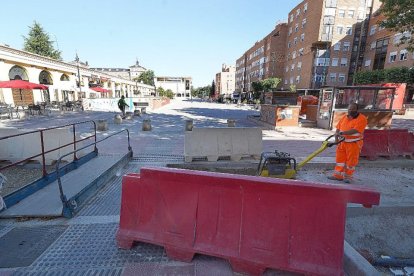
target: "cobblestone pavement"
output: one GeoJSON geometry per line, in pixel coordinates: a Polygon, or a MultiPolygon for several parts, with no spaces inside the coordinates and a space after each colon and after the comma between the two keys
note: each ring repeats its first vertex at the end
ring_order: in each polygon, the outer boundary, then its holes
{"type": "MultiPolygon", "coordinates": [[[[247,120],[247,115],[258,115],[257,111],[248,106],[238,107],[234,105],[219,104],[196,101],[175,100],[169,105],[134,119],[125,121],[120,125],[114,124],[112,119],[115,113],[95,112],[56,114],[51,117],[37,117],[25,121],[10,120],[0,121],[0,127],[17,127],[27,129],[33,129],[87,120],[107,119],[109,123],[109,131],[97,133],[100,138],[125,128],[130,129],[131,143],[134,153],[134,159],[123,170],[118,172],[116,179],[104,187],[96,196],[92,198],[74,219],[63,219],[0,220],[0,243],[5,240],[16,242],[15,247],[19,247],[22,241],[13,236],[16,229],[29,236],[44,231],[45,227],[55,234],[53,242],[42,252],[34,248],[27,253],[28,257],[33,257],[33,261],[28,265],[4,266],[0,268],[0,275],[177,275],[234,275],[228,263],[220,259],[204,256],[197,256],[191,264],[176,262],[168,259],[162,247],[140,243],[131,250],[119,250],[115,242],[115,234],[119,220],[121,185],[121,178],[124,173],[137,172],[143,166],[164,166],[169,163],[182,162],[185,120],[193,119],[195,127],[226,126],[227,119],[236,119],[236,126],[257,126],[252,122],[247,120]],[[150,119],[154,130],[146,132],[141,131],[143,119],[150,119]],[[64,229],[60,228],[53,232],[52,230],[64,226],[64,229]]],[[[304,157],[320,146],[321,142],[332,132],[327,130],[293,127],[271,131],[263,130],[264,150],[272,150],[276,149],[289,152],[296,157],[304,157]]],[[[110,154],[127,150],[126,136],[115,136],[105,141],[99,148],[100,152],[110,154]]],[[[395,126],[412,125],[413,119],[403,117],[394,119],[395,126]]],[[[265,275],[293,275],[269,270],[265,275]]],[[[324,152],[322,156],[334,156],[334,151],[330,149],[324,152]]],[[[85,126],[80,130],[85,133],[91,131],[90,126],[85,126]]],[[[0,254],[9,254],[2,251],[0,246],[0,254]]]]}

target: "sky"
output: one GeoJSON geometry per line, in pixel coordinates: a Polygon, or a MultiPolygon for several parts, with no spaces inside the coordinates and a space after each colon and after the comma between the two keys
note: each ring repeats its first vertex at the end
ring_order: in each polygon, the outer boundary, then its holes
{"type": "Polygon", "coordinates": [[[68,62],[74,60],[77,51],[81,61],[88,61],[90,67],[125,68],[135,64],[137,58],[141,66],[154,71],[156,76],[189,76],[193,78],[193,86],[198,87],[211,84],[216,73],[220,72],[222,64],[235,65],[236,60],[257,41],[263,38],[272,31],[278,22],[286,21],[289,11],[302,1],[298,0],[144,0],[77,0],[67,1],[45,0],[19,0],[17,6],[16,1],[2,1],[0,21],[0,43],[23,50],[24,38],[29,32],[29,28],[35,20],[40,24],[54,42],[54,46],[61,51],[63,60],[68,62]]]}

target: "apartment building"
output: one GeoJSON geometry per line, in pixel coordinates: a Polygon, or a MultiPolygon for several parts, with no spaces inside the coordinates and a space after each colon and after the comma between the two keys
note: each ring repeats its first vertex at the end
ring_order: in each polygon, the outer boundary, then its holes
{"type": "Polygon", "coordinates": [[[217,98],[221,97],[225,99],[230,99],[232,95],[235,90],[235,66],[233,65],[227,66],[229,65],[223,64],[222,67],[221,72],[220,72],[216,74],[215,87],[215,98],[217,98]]]}
{"type": "Polygon", "coordinates": [[[275,29],[261,40],[257,42],[249,49],[236,61],[235,84],[235,92],[248,92],[252,91],[251,82],[258,81],[272,77],[282,77],[285,60],[287,25],[286,23],[281,23],[276,25],[275,29]]]}
{"type": "Polygon", "coordinates": [[[392,32],[384,28],[380,27],[379,22],[385,19],[384,16],[378,13],[374,13],[369,22],[369,30],[367,40],[367,46],[364,52],[364,58],[363,63],[360,69],[363,70],[369,70],[386,69],[396,67],[402,67],[404,66],[409,67],[413,66],[414,60],[414,53],[407,52],[406,45],[399,45],[402,37],[407,37],[411,35],[408,33],[398,33],[392,32]]]}
{"type": "Polygon", "coordinates": [[[349,76],[359,67],[357,65],[361,50],[365,49],[368,20],[373,11],[379,7],[379,0],[306,0],[298,4],[289,14],[286,59],[283,82],[285,89],[294,84],[298,90],[312,88],[316,89],[326,85],[347,85],[349,76]],[[350,65],[353,64],[351,71],[350,65]]]}

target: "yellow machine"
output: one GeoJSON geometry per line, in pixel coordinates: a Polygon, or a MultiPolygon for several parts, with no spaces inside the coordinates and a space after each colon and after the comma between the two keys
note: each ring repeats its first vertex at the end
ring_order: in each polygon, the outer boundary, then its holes
{"type": "Polygon", "coordinates": [[[340,143],[344,140],[344,137],[340,137],[338,141],[334,142],[329,142],[330,139],[336,135],[331,135],[324,141],[322,143],[321,147],[308,156],[307,158],[298,164],[297,165],[296,159],[292,158],[289,153],[281,152],[277,151],[273,152],[265,152],[261,154],[261,158],[258,166],[257,173],[258,176],[271,177],[279,178],[292,179],[296,177],[297,171],[316,156],[325,150],[326,148],[331,147],[340,143]]]}

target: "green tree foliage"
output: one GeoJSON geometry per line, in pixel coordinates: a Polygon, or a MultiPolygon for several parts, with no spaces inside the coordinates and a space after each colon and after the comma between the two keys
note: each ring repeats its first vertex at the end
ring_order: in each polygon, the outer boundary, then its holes
{"type": "Polygon", "coordinates": [[[160,97],[164,97],[165,95],[165,91],[162,87],[158,87],[157,90],[157,92],[160,97]]]}
{"type": "Polygon", "coordinates": [[[404,67],[396,67],[394,68],[380,70],[368,71],[363,71],[357,72],[354,76],[354,82],[357,84],[368,84],[391,83],[403,83],[414,84],[414,67],[410,68],[404,67]]]}
{"type": "Polygon", "coordinates": [[[260,98],[260,94],[262,90],[263,92],[263,87],[262,82],[258,81],[260,82],[252,82],[253,96],[254,99],[258,99],[260,98]]]}
{"type": "Polygon", "coordinates": [[[174,97],[174,94],[172,90],[170,89],[168,89],[166,90],[161,87],[157,88],[158,95],[161,97],[167,97],[171,99],[175,98],[174,97]]]}
{"type": "Polygon", "coordinates": [[[141,82],[148,85],[154,86],[154,82],[155,76],[154,71],[150,70],[147,70],[139,75],[138,77],[133,79],[135,81],[141,82]]]}
{"type": "Polygon", "coordinates": [[[40,24],[35,21],[33,26],[29,27],[30,31],[27,37],[23,36],[24,40],[24,50],[33,53],[43,56],[48,57],[59,60],[62,60],[60,51],[54,49],[53,45],[53,41],[51,41],[49,35],[44,30],[40,24]]]}
{"type": "Polygon", "coordinates": [[[280,78],[269,78],[261,81],[263,88],[264,91],[266,92],[273,89],[277,88],[278,84],[282,81],[281,80],[280,78]]]}
{"type": "Polygon", "coordinates": [[[212,85],[207,85],[207,86],[195,88],[192,92],[194,97],[204,98],[209,96],[211,92],[212,87],[210,86],[212,85]]]}
{"type": "Polygon", "coordinates": [[[396,32],[402,33],[407,32],[406,34],[412,34],[410,35],[404,35],[401,40],[401,44],[405,43],[409,46],[406,48],[410,51],[414,51],[414,38],[412,33],[414,29],[414,0],[380,0],[383,4],[380,11],[387,19],[381,22],[381,26],[396,32]]]}

